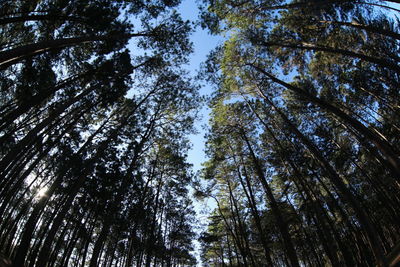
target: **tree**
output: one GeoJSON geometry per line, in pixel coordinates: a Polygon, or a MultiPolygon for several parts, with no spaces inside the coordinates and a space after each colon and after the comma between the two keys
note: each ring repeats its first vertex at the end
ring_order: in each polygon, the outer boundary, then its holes
{"type": "Polygon", "coordinates": [[[180,67],[192,49],[188,37],[190,25],[171,9],[180,1],[85,1],[77,3],[73,1],[45,1],[5,1],[2,5],[0,28],[2,35],[0,57],[2,62],[0,128],[1,149],[0,236],[1,252],[11,258],[13,266],[49,266],[58,265],[91,266],[121,264],[128,267],[135,262],[151,264],[180,264],[195,265],[191,244],[194,215],[186,186],[191,179],[190,167],[185,161],[184,153],[188,149],[186,135],[191,132],[199,100],[197,89],[180,67]],[[153,154],[161,154],[158,161],[152,162],[153,154]],[[128,49],[128,42],[135,38],[135,45],[128,49]],[[146,227],[147,220],[153,221],[152,228],[146,227]],[[173,148],[167,149],[169,142],[177,145],[173,148]],[[149,166],[155,171],[147,174],[149,166]]]}
{"type": "MultiPolygon", "coordinates": [[[[387,228],[399,233],[396,224],[399,167],[398,128],[398,120],[391,115],[397,113],[398,95],[393,94],[398,82],[398,41],[395,21],[382,14],[378,3],[363,1],[321,1],[284,3],[269,1],[247,1],[240,3],[229,1],[204,1],[203,23],[214,34],[229,33],[225,44],[213,52],[205,66],[205,77],[214,83],[217,91],[211,103],[213,110],[209,140],[211,168],[219,171],[206,171],[208,179],[217,180],[225,163],[236,166],[237,172],[229,179],[242,181],[242,192],[249,200],[254,220],[259,220],[243,177],[258,177],[259,186],[253,194],[264,194],[266,203],[258,202],[258,209],[270,209],[269,214],[278,219],[277,212],[291,214],[291,222],[274,222],[285,246],[281,263],[272,262],[268,265],[322,265],[326,264],[354,266],[354,264],[370,265],[373,260],[380,266],[395,265],[388,255],[400,238],[383,234],[387,228]],[[357,248],[348,247],[349,243],[357,242],[357,248]],[[378,172],[382,179],[373,178],[378,172]],[[311,240],[318,240],[314,247],[311,240]]],[[[264,236],[264,244],[272,241],[264,236]]],[[[253,225],[258,231],[263,227],[253,225]]]]}

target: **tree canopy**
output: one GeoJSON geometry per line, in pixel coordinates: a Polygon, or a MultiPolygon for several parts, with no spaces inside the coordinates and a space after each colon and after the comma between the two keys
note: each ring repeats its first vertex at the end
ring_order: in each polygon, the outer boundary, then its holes
{"type": "Polygon", "coordinates": [[[216,90],[210,105],[212,110],[207,146],[209,159],[204,166],[203,177],[209,180],[208,189],[198,194],[214,198],[217,206],[211,216],[208,228],[202,235],[203,260],[212,266],[393,266],[398,262],[399,248],[399,179],[400,175],[398,86],[399,70],[399,47],[397,11],[392,8],[393,1],[234,1],[203,1],[202,23],[214,34],[223,34],[227,36],[225,43],[210,54],[209,59],[204,66],[204,76],[215,84],[216,90]],[[389,9],[393,10],[390,16],[385,14],[389,9]]]}
{"type": "Polygon", "coordinates": [[[1,116],[0,241],[1,252],[11,260],[13,266],[112,266],[194,265],[196,261],[192,254],[194,234],[192,227],[195,219],[192,202],[189,198],[188,185],[192,177],[190,164],[185,160],[188,147],[187,134],[192,132],[199,101],[198,89],[180,66],[187,61],[187,56],[192,50],[189,35],[192,30],[190,22],[182,20],[174,9],[180,1],[44,1],[3,1],[0,14],[1,116]]]}
{"type": "Polygon", "coordinates": [[[182,19],[178,11],[180,0],[28,0],[4,0],[0,4],[0,259],[5,266],[197,266],[194,240],[200,241],[202,266],[398,266],[400,259],[400,70],[399,60],[400,39],[397,0],[314,0],[310,1],[252,0],[204,0],[200,2],[200,24],[212,34],[225,38],[223,44],[211,51],[199,75],[193,78],[184,67],[193,51],[190,37],[195,24],[182,19]],[[191,146],[189,135],[193,133],[203,99],[199,92],[199,79],[207,80],[215,88],[208,102],[211,111],[206,139],[206,159],[197,175],[187,157],[191,146]],[[200,234],[193,196],[213,202],[204,227],[200,234]]]}

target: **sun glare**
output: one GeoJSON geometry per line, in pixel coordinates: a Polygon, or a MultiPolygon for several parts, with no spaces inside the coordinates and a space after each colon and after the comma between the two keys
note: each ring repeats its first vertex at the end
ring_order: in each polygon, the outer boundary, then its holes
{"type": "Polygon", "coordinates": [[[47,195],[46,194],[46,193],[48,189],[47,187],[42,187],[44,188],[41,188],[38,192],[36,196],[37,198],[41,198],[47,195]]]}

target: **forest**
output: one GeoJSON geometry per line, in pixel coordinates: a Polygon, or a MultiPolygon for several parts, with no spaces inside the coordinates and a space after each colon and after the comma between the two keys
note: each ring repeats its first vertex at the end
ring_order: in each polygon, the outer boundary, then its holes
{"type": "Polygon", "coordinates": [[[0,0],[0,267],[44,267],[57,266],[102,267],[157,266],[255,267],[400,266],[400,0],[198,0],[194,4],[199,16],[186,21],[179,12],[180,0],[0,0]],[[194,50],[192,35],[201,28],[223,40],[208,55],[195,76],[187,70],[194,50]],[[209,111],[205,135],[205,155],[200,171],[195,171],[188,155],[192,148],[192,136],[198,131],[201,109],[206,105],[209,111]],[[205,95],[201,91],[205,83],[212,87],[212,93],[205,95]],[[206,206],[203,215],[198,210],[200,205],[206,206]]]}

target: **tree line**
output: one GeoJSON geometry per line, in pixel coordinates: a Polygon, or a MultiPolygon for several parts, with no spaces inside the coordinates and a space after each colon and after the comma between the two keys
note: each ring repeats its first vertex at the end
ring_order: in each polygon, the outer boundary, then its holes
{"type": "Polygon", "coordinates": [[[208,227],[201,235],[203,261],[209,266],[397,266],[400,256],[400,216],[399,77],[399,46],[397,1],[333,1],[242,1],[215,0],[203,2],[202,23],[211,33],[226,36],[226,41],[211,53],[203,69],[203,75],[217,88],[209,104],[212,109],[207,144],[208,159],[201,174],[208,184],[199,183],[197,195],[213,199],[216,208],[210,213],[208,227]]]}

